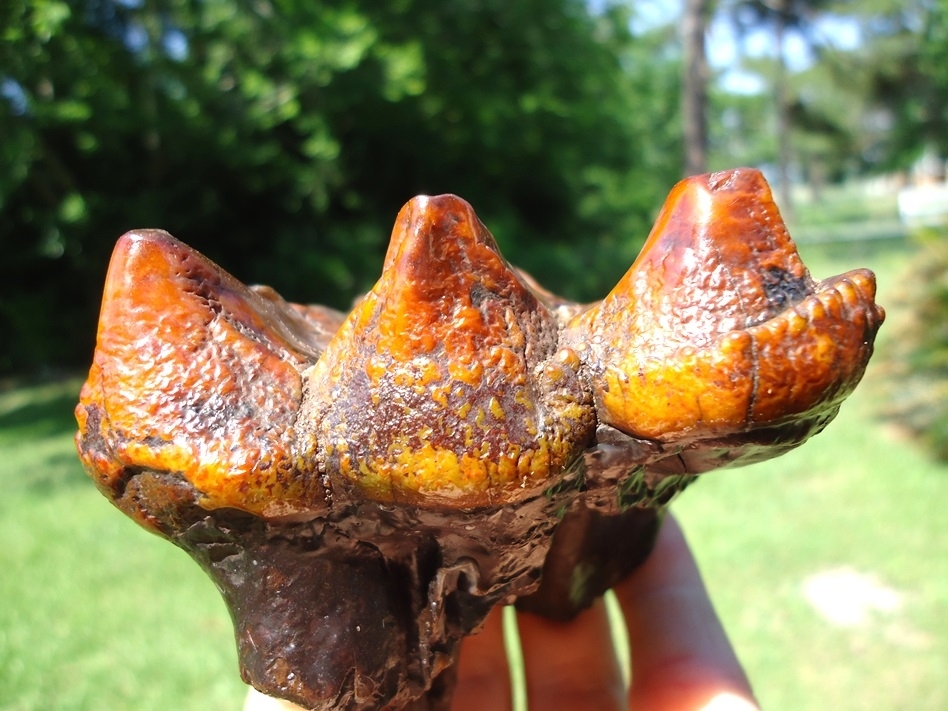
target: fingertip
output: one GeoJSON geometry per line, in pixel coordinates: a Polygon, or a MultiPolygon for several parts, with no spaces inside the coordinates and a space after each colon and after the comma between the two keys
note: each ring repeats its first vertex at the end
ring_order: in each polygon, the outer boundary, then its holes
{"type": "Polygon", "coordinates": [[[714,696],[710,701],[699,709],[699,711],[760,711],[759,706],[742,696],[732,693],[724,692],[714,696]]]}
{"type": "Polygon", "coordinates": [[[243,711],[306,711],[302,707],[287,701],[268,696],[258,691],[254,687],[249,687],[243,708],[243,711]]]}
{"type": "Polygon", "coordinates": [[[652,553],[642,566],[616,587],[615,592],[626,620],[631,650],[632,676],[629,698],[633,708],[645,708],[666,711],[743,711],[756,708],[749,683],[715,611],[683,532],[673,517],[667,516],[652,553]]]}
{"type": "Polygon", "coordinates": [[[625,685],[621,668],[615,654],[610,620],[604,601],[600,599],[570,621],[555,621],[529,613],[519,613],[517,619],[524,661],[527,691],[530,708],[545,709],[559,708],[573,711],[621,709],[625,707],[625,685]]]}

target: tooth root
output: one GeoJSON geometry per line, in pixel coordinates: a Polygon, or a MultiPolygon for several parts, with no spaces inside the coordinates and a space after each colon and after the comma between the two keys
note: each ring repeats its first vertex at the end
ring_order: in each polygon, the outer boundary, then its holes
{"type": "MultiPolygon", "coordinates": [[[[115,249],[106,281],[93,366],[77,410],[81,433],[77,442],[83,462],[100,487],[119,496],[131,471],[170,472],[201,491],[201,504],[208,508],[231,506],[266,516],[318,507],[323,492],[307,471],[297,471],[288,441],[303,396],[299,368],[316,360],[318,344],[308,338],[300,316],[280,299],[254,293],[205,258],[162,231],[150,230],[124,234],[115,249]]],[[[148,518],[141,510],[132,514],[148,518]]],[[[153,528],[159,522],[145,520],[153,528]]]]}
{"type": "Polygon", "coordinates": [[[500,255],[492,237],[463,200],[447,195],[412,199],[399,213],[381,279],[351,314],[312,371],[303,421],[312,423],[308,436],[325,444],[324,465],[332,478],[375,499],[410,501],[432,507],[498,503],[529,494],[564,469],[580,453],[594,426],[594,414],[578,378],[579,358],[557,357],[557,322],[500,255]],[[541,388],[536,385],[548,362],[555,365],[555,376],[541,388]]]}
{"type": "Polygon", "coordinates": [[[833,289],[815,285],[801,261],[760,172],[741,169],[686,179],[673,189],[639,258],[606,299],[572,320],[565,329],[564,342],[574,346],[592,372],[595,402],[600,420],[636,437],[669,441],[725,435],[772,422],[777,417],[796,417],[856,385],[869,355],[855,347],[854,333],[869,341],[861,314],[870,314],[876,327],[882,314],[870,301],[874,288],[872,273],[864,270],[848,275],[859,295],[852,305],[833,289]]]}

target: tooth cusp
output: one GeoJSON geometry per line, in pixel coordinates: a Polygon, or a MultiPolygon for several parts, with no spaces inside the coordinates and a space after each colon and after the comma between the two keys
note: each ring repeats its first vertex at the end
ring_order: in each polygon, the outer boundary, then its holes
{"type": "Polygon", "coordinates": [[[199,490],[201,505],[209,509],[232,507],[262,515],[272,508],[271,499],[281,500],[280,509],[298,512],[322,507],[322,490],[311,462],[298,470],[290,442],[302,394],[300,368],[316,355],[316,345],[301,326],[301,317],[285,303],[249,289],[202,256],[164,232],[147,230],[124,235],[116,246],[106,279],[94,364],[77,406],[84,419],[93,411],[98,424],[96,436],[83,429],[76,439],[82,462],[101,486],[114,490],[137,471],[167,472],[199,490]],[[112,465],[103,468],[102,459],[111,459],[112,465]]]}
{"type": "Polygon", "coordinates": [[[528,495],[562,474],[590,437],[595,424],[593,409],[577,374],[578,357],[565,352],[557,358],[557,321],[501,257],[492,238],[465,202],[451,195],[412,200],[398,217],[381,279],[341,328],[309,376],[305,416],[318,441],[334,441],[334,447],[322,456],[329,479],[369,498],[408,502],[427,507],[473,507],[497,504],[528,495]],[[345,441],[345,458],[338,455],[340,439],[345,441]]]}
{"type": "Polygon", "coordinates": [[[805,269],[760,173],[741,170],[684,180],[672,191],[638,260],[603,301],[571,320],[563,337],[573,347],[588,368],[600,420],[632,436],[663,441],[713,438],[803,417],[816,417],[850,391],[861,376],[882,311],[873,305],[874,276],[864,269],[817,284],[805,269]]]}
{"type": "Polygon", "coordinates": [[[802,416],[815,417],[819,412],[837,408],[840,401],[851,392],[862,376],[871,351],[871,342],[877,325],[867,320],[867,314],[874,314],[874,304],[862,300],[855,287],[848,279],[842,278],[831,283],[823,282],[820,293],[809,297],[801,304],[760,327],[752,329],[758,342],[759,362],[758,380],[760,385],[752,417],[756,423],[775,424],[802,416]],[[807,327],[799,327],[804,320],[807,327]]]}

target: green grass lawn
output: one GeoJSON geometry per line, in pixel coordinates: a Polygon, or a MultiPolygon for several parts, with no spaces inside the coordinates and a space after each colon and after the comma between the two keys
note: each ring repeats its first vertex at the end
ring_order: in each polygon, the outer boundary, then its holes
{"type": "MultiPolygon", "coordinates": [[[[880,402],[872,384],[877,372],[871,364],[864,382],[828,429],[799,449],[779,459],[742,469],[712,473],[688,490],[673,506],[690,537],[713,597],[765,709],[946,709],[948,700],[948,466],[936,462],[877,417],[880,402]],[[849,627],[828,624],[804,598],[804,584],[810,575],[843,569],[867,576],[902,596],[899,609],[870,613],[863,623],[849,627]]],[[[805,260],[818,278],[856,266],[869,266],[878,272],[880,302],[887,305],[905,268],[909,249],[902,241],[883,241],[800,246],[805,260]]],[[[886,332],[883,326],[879,350],[885,350],[886,332]]],[[[889,309],[889,325],[901,315],[889,309]]]]}
{"type": "Polygon", "coordinates": [[[220,597],[210,581],[184,553],[136,526],[97,493],[77,461],[72,441],[75,425],[72,415],[80,382],[74,380],[20,389],[0,394],[0,571],[0,709],[21,711],[114,710],[146,711],[240,709],[244,690],[238,675],[230,622],[220,597]]]}
{"type": "MultiPolygon", "coordinates": [[[[871,368],[866,381],[827,430],[802,448],[778,460],[746,469],[713,473],[687,491],[673,507],[691,539],[717,605],[766,709],[946,709],[948,700],[948,466],[935,463],[875,417],[878,401],[871,368]],[[899,608],[874,612],[861,624],[843,628],[824,621],[802,593],[808,576],[842,568],[870,577],[901,595],[899,608]]],[[[5,390],[0,399],[0,710],[239,710],[243,697],[229,619],[213,585],[183,552],[136,527],[95,491],[77,462],[71,441],[78,379],[5,390]]],[[[906,260],[907,249],[899,240],[837,245],[803,245],[804,256],[818,278],[855,266],[871,266],[879,272],[883,304],[906,260]]]]}

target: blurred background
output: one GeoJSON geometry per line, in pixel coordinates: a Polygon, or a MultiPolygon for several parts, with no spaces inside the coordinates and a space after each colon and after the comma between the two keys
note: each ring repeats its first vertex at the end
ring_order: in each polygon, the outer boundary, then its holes
{"type": "Polygon", "coordinates": [[[289,300],[344,307],[376,280],[395,214],[413,194],[453,192],[470,201],[507,256],[553,290],[583,301],[602,297],[632,263],[669,188],[684,175],[744,165],[764,169],[803,256],[817,279],[863,265],[876,271],[888,319],[864,384],[825,433],[779,461],[706,477],[676,503],[714,598],[766,709],[948,709],[948,316],[948,0],[626,0],[330,0],[1,0],[0,10],[0,533],[0,709],[237,709],[242,697],[229,621],[214,588],[182,553],[136,528],[95,492],[74,457],[72,408],[93,350],[99,297],[111,249],[120,233],[138,227],[161,227],[209,256],[246,283],[269,283],[289,300]]]}

